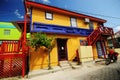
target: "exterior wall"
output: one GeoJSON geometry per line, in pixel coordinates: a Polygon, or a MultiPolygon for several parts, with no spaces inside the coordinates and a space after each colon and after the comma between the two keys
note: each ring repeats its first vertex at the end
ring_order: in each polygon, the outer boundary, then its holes
{"type": "Polygon", "coordinates": [[[93,58],[94,60],[98,58],[98,56],[96,44],[95,43],[92,47],[93,51],[93,58]]]}
{"type": "MultiPolygon", "coordinates": [[[[35,22],[43,23],[50,24],[58,25],[67,26],[71,26],[70,19],[71,16],[64,15],[57,13],[53,13],[53,20],[47,20],[45,17],[45,11],[44,10],[40,10],[36,8],[33,8],[32,11],[32,23],[35,22]]],[[[77,24],[78,28],[80,28],[89,29],[89,25],[83,21],[85,20],[81,18],[77,18],[77,24]]],[[[94,28],[94,29],[97,28],[97,22],[93,22],[94,28]]]]}
{"type": "Polygon", "coordinates": [[[20,37],[21,33],[15,28],[0,28],[0,40],[18,40],[20,37]],[[4,30],[10,30],[10,35],[4,35],[4,30]]]}
{"type": "MultiPolygon", "coordinates": [[[[30,58],[30,71],[33,70],[45,68],[49,67],[48,66],[48,54],[45,50],[44,52],[45,48],[41,48],[36,51],[35,52],[33,48],[31,49],[30,58]]],[[[51,58],[51,64],[52,62],[51,66],[57,66],[58,64],[58,58],[56,50],[57,52],[57,46],[55,46],[53,50],[52,50],[50,54],[51,58]]]]}
{"type": "MultiPolygon", "coordinates": [[[[34,49],[31,49],[30,62],[30,70],[34,70],[38,69],[47,68],[48,66],[48,54],[42,50],[45,50],[43,48],[37,51],[34,51],[34,49]]],[[[58,39],[56,38],[67,39],[65,38],[69,39],[67,41],[67,47],[68,61],[72,61],[76,56],[76,50],[79,48],[80,44],[80,39],[85,39],[85,37],[71,36],[60,35],[56,35],[55,38],[58,39]]],[[[56,44],[54,48],[53,49],[50,54],[51,54],[51,65],[53,66],[57,66],[58,64],[58,56],[57,45],[57,41],[55,41],[55,45],[56,44]]],[[[51,35],[50,35],[48,36],[53,36],[51,35]]]]}
{"type": "Polygon", "coordinates": [[[33,8],[32,13],[33,14],[32,17],[32,22],[37,22],[49,24],[52,24],[66,26],[70,26],[70,20],[69,16],[62,15],[61,17],[61,15],[57,13],[53,13],[53,20],[47,20],[45,17],[45,11],[39,10],[35,8],[33,8]]]}

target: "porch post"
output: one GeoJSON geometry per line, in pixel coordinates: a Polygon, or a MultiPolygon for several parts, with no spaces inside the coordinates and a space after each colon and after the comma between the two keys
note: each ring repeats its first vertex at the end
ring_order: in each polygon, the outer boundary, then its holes
{"type": "Polygon", "coordinates": [[[104,47],[102,41],[102,37],[101,35],[101,39],[102,51],[104,54],[104,59],[106,59],[106,55],[103,47],[104,47]]]}
{"type": "Polygon", "coordinates": [[[26,32],[27,24],[26,19],[26,15],[25,13],[24,20],[24,33],[23,31],[24,36],[23,40],[25,41],[22,42],[26,43],[26,32]]]}
{"type": "Polygon", "coordinates": [[[25,57],[26,59],[25,55],[26,56],[25,52],[26,46],[25,47],[26,43],[26,30],[27,26],[26,17],[26,13],[24,16],[24,27],[23,36],[22,49],[22,55],[23,53],[22,60],[23,60],[22,63],[22,77],[26,76],[25,75],[25,70],[26,72],[25,67],[25,59],[26,61],[25,57]]]}
{"type": "Polygon", "coordinates": [[[116,47],[115,42],[115,38],[113,34],[111,37],[114,49],[116,47]]]}

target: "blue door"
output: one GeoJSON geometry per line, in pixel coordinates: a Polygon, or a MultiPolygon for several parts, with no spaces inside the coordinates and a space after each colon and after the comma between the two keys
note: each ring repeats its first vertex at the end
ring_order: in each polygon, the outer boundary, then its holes
{"type": "Polygon", "coordinates": [[[101,42],[97,42],[96,45],[97,47],[98,57],[102,57],[104,54],[102,50],[103,49],[101,44],[103,44],[101,42]]]}

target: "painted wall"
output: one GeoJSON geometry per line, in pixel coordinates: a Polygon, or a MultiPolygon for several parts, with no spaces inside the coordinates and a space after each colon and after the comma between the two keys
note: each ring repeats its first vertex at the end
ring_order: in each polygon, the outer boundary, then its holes
{"type": "Polygon", "coordinates": [[[98,58],[97,47],[95,43],[92,47],[93,51],[93,58],[94,60],[98,58]]]}
{"type": "MultiPolygon", "coordinates": [[[[47,20],[45,17],[45,12],[46,11],[35,8],[33,8],[32,11],[32,22],[37,22],[49,24],[52,24],[66,26],[71,26],[70,19],[71,16],[69,16],[57,13],[53,13],[53,20],[47,20]]],[[[80,28],[89,29],[89,25],[83,21],[85,20],[81,18],[77,18],[77,26],[80,28]]],[[[97,23],[95,22],[93,22],[94,28],[94,30],[97,26],[97,23]]]]}
{"type": "MultiPolygon", "coordinates": [[[[39,49],[41,50],[35,51],[34,50],[32,47],[30,54],[31,52],[30,59],[30,70],[34,70],[38,69],[47,68],[48,66],[48,56],[47,52],[44,52],[44,48],[39,49]]],[[[68,61],[72,61],[76,56],[76,51],[80,45],[80,39],[82,39],[82,40],[86,38],[84,37],[73,36],[61,35],[56,35],[55,38],[58,39],[56,38],[67,39],[65,38],[69,39],[67,41],[67,47],[68,61]]],[[[55,45],[56,44],[51,53],[50,52],[51,56],[51,65],[53,66],[57,66],[58,64],[58,56],[57,45],[57,41],[55,41],[55,45]]],[[[53,35],[49,35],[47,36],[51,36],[53,35]]]]}
{"type": "Polygon", "coordinates": [[[0,28],[0,40],[18,40],[20,38],[21,32],[20,32],[15,28],[0,28]],[[10,35],[4,35],[4,30],[10,30],[10,35]]]}

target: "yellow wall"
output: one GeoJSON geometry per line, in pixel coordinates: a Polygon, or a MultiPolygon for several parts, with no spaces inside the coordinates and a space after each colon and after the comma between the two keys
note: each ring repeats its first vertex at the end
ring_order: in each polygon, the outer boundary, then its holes
{"type": "MultiPolygon", "coordinates": [[[[34,48],[31,48],[30,57],[30,70],[34,70],[38,69],[47,68],[48,66],[48,60],[49,62],[48,57],[48,53],[44,47],[41,48],[36,51],[35,52],[34,48]]],[[[52,50],[50,54],[51,58],[51,64],[52,62],[51,66],[57,66],[58,64],[58,56],[56,50],[57,52],[57,46],[55,46],[53,50],[52,50]]]]}
{"type": "MultiPolygon", "coordinates": [[[[59,13],[53,13],[53,20],[47,20],[45,17],[45,11],[37,9],[38,8],[33,8],[32,11],[32,22],[37,22],[49,24],[52,24],[64,26],[71,26],[70,19],[71,16],[64,15],[59,13]]],[[[89,29],[89,25],[86,23],[85,23],[83,18],[77,18],[77,24],[78,28],[80,28],[89,29]]],[[[95,22],[93,22],[94,28],[94,30],[97,26],[97,23],[95,22]]]]}
{"type": "Polygon", "coordinates": [[[45,11],[44,11],[37,9],[33,8],[32,13],[33,14],[32,17],[32,22],[38,22],[42,23],[53,24],[65,26],[70,26],[70,18],[68,16],[62,15],[61,17],[61,14],[55,13],[53,13],[53,20],[47,20],[45,17],[45,11]]]}
{"type": "MultiPolygon", "coordinates": [[[[39,49],[41,50],[35,51],[34,50],[32,47],[30,54],[31,52],[30,59],[30,70],[34,70],[38,69],[47,68],[48,66],[48,54],[43,50],[44,48],[39,49]]],[[[67,48],[68,60],[71,61],[76,57],[76,51],[80,45],[80,39],[85,39],[85,37],[71,36],[69,36],[65,35],[67,36],[63,35],[56,35],[55,38],[58,39],[56,38],[67,39],[65,38],[69,39],[67,41],[67,48]]],[[[54,48],[53,49],[50,54],[51,54],[51,65],[53,66],[57,66],[58,64],[58,55],[57,46],[57,42],[55,39],[55,44],[56,44],[54,48]]],[[[50,34],[49,36],[51,36],[50,34]]]]}
{"type": "Polygon", "coordinates": [[[96,44],[95,43],[92,47],[93,51],[93,58],[94,60],[98,58],[98,56],[96,44]]]}

